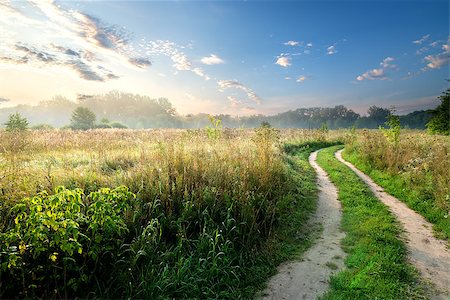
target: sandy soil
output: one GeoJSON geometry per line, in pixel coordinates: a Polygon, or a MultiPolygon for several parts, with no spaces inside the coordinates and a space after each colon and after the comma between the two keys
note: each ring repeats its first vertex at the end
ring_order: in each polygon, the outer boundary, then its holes
{"type": "Polygon", "coordinates": [[[422,216],[410,209],[405,204],[394,197],[388,194],[369,177],[360,171],[350,163],[344,160],[341,155],[342,149],[335,154],[336,158],[345,164],[355,172],[370,188],[375,195],[386,205],[387,205],[403,226],[405,232],[404,237],[407,247],[410,261],[415,265],[425,280],[436,286],[437,291],[430,292],[430,298],[435,299],[449,299],[450,293],[450,253],[447,243],[434,237],[432,231],[432,224],[428,223],[422,216]]]}
{"type": "Polygon", "coordinates": [[[341,212],[341,205],[337,198],[337,192],[336,188],[330,181],[327,175],[323,169],[319,167],[315,161],[317,156],[317,151],[310,155],[309,160],[311,164],[317,172],[317,183],[319,187],[318,204],[317,210],[310,220],[311,224],[321,224],[323,230],[316,242],[302,257],[302,261],[295,261],[282,264],[278,269],[278,273],[269,280],[268,286],[262,294],[261,299],[315,299],[325,293],[329,287],[329,280],[331,275],[341,270],[344,266],[344,262],[345,254],[340,247],[340,240],[346,235],[340,230],[341,212]]]}

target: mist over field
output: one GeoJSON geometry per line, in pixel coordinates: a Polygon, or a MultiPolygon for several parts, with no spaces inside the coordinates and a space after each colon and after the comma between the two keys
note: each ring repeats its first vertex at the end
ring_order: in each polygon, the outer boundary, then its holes
{"type": "MultiPolygon", "coordinates": [[[[203,113],[183,115],[177,113],[176,107],[166,98],[159,98],[155,99],[145,96],[115,91],[100,95],[78,95],[77,101],[71,101],[66,98],[59,96],[47,101],[43,101],[36,105],[21,105],[5,108],[0,108],[0,123],[4,124],[10,114],[18,112],[27,118],[32,126],[47,124],[57,128],[70,125],[70,121],[73,111],[78,107],[85,107],[93,111],[96,115],[96,123],[101,124],[119,122],[129,128],[139,129],[148,128],[203,128],[209,124],[209,113],[203,113]]],[[[231,128],[245,127],[250,128],[258,127],[263,122],[268,122],[273,126],[281,128],[319,128],[324,125],[331,129],[344,128],[376,128],[384,126],[388,115],[395,112],[395,107],[386,108],[371,106],[365,115],[361,115],[342,105],[331,107],[319,107],[301,108],[271,115],[258,114],[246,116],[240,116],[225,114],[213,115],[221,120],[223,126],[231,128]]],[[[416,111],[399,117],[403,126],[409,128],[424,129],[431,116],[431,111],[416,111]]]]}

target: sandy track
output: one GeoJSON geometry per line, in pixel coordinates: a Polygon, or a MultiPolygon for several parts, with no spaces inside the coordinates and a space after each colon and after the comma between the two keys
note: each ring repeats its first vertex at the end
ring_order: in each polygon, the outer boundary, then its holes
{"type": "Polygon", "coordinates": [[[403,226],[408,254],[410,260],[417,268],[425,279],[435,285],[438,290],[429,295],[433,299],[449,299],[450,293],[450,252],[446,242],[438,239],[433,236],[432,229],[432,225],[428,222],[420,215],[409,208],[401,201],[387,193],[370,178],[350,163],[346,161],[342,158],[342,149],[335,153],[336,158],[345,164],[357,174],[370,188],[375,195],[386,205],[387,205],[403,226]]]}
{"type": "Polygon", "coordinates": [[[340,247],[340,241],[346,235],[340,230],[341,212],[341,205],[337,198],[337,189],[330,181],[325,171],[316,164],[317,151],[310,154],[309,161],[317,173],[317,183],[319,187],[319,193],[317,210],[309,222],[323,225],[323,230],[320,236],[316,242],[303,256],[301,261],[288,262],[281,265],[278,269],[278,273],[270,279],[268,286],[262,294],[261,299],[315,299],[323,294],[328,290],[330,276],[334,274],[344,267],[344,259],[346,255],[340,247]]]}

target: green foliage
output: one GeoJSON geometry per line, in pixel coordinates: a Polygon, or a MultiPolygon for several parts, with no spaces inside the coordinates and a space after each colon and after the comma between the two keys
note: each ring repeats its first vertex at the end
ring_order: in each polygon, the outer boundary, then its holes
{"type": "Polygon", "coordinates": [[[206,130],[208,138],[212,139],[212,140],[220,138],[222,133],[222,127],[221,120],[210,115],[209,117],[210,125],[208,126],[206,126],[206,130]]]}
{"type": "Polygon", "coordinates": [[[387,129],[385,129],[381,127],[380,126],[380,130],[381,130],[388,141],[395,146],[397,146],[400,140],[400,132],[401,128],[399,116],[392,114],[391,114],[387,116],[387,120],[385,124],[390,127],[387,129]]]}
{"type": "MultiPolygon", "coordinates": [[[[17,255],[24,264],[2,272],[1,298],[129,298],[164,299],[217,298],[248,299],[253,297],[256,290],[262,288],[268,277],[275,272],[277,264],[303,250],[311,243],[311,231],[316,230],[305,222],[315,206],[315,175],[307,161],[308,152],[324,144],[312,144],[292,146],[284,152],[280,142],[298,136],[297,142],[315,139],[315,131],[279,131],[273,128],[257,130],[224,131],[220,139],[211,140],[204,130],[186,132],[165,130],[157,131],[76,131],[30,132],[33,152],[25,155],[8,154],[0,163],[0,233],[7,234],[17,233],[14,244],[0,250],[0,263],[9,262],[9,255],[17,255]],[[40,228],[38,224],[15,231],[15,213],[10,209],[17,203],[25,204],[25,212],[29,215],[29,202],[20,200],[27,196],[31,200],[38,190],[47,190],[48,194],[38,195],[43,202],[50,198],[54,201],[62,201],[56,208],[45,208],[55,215],[65,212],[64,219],[56,217],[57,231],[43,225],[47,237],[40,242],[48,249],[35,259],[31,256],[32,245],[21,255],[18,246],[24,233],[40,228]],[[71,212],[60,194],[70,193],[58,191],[53,195],[49,194],[60,184],[73,193],[82,187],[80,213],[71,212]],[[136,195],[136,199],[130,198],[128,202],[106,200],[112,197],[99,187],[113,187],[123,183],[136,195]],[[82,254],[78,253],[73,233],[64,239],[56,237],[64,220],[72,220],[78,224],[76,242],[82,245],[82,254]],[[72,255],[60,247],[62,241],[73,249],[72,255]],[[101,194],[94,202],[95,193],[101,194]]],[[[27,218],[22,218],[18,224],[25,224],[27,218]]]]}
{"type": "Polygon", "coordinates": [[[91,129],[95,127],[95,123],[96,117],[95,113],[86,107],[78,107],[73,111],[71,119],[71,126],[73,129],[82,130],[86,130],[91,129]]]}
{"type": "Polygon", "coordinates": [[[30,297],[37,296],[55,296],[60,293],[79,293],[82,288],[88,286],[90,281],[95,279],[107,270],[106,259],[117,259],[118,252],[125,239],[128,230],[123,217],[132,207],[131,201],[135,196],[125,187],[119,187],[113,190],[104,188],[90,194],[86,197],[81,189],[69,190],[62,187],[57,187],[53,196],[44,191],[31,198],[24,198],[11,208],[11,212],[14,222],[13,226],[7,231],[1,234],[2,243],[1,248],[1,269],[4,282],[8,283],[4,288],[10,291],[22,291],[22,296],[30,297]]]}
{"type": "Polygon", "coordinates": [[[6,127],[6,131],[12,132],[25,131],[28,127],[28,123],[27,119],[21,116],[20,113],[15,113],[10,115],[9,116],[8,121],[4,124],[6,127]]]}
{"type": "Polygon", "coordinates": [[[119,122],[113,122],[111,123],[110,124],[111,128],[125,129],[129,128],[127,126],[119,122]]]}
{"type": "Polygon", "coordinates": [[[447,89],[442,95],[438,97],[441,101],[441,103],[436,109],[432,110],[432,117],[430,121],[426,125],[429,132],[433,134],[437,134],[450,135],[450,89],[447,89]]]}
{"type": "Polygon", "coordinates": [[[336,159],[333,154],[342,146],[328,148],[318,153],[318,164],[327,171],[332,181],[337,186],[340,200],[343,206],[343,215],[342,226],[346,233],[343,243],[344,250],[349,254],[345,262],[347,268],[331,278],[331,289],[323,298],[328,299],[423,299],[421,288],[417,281],[419,277],[408,263],[405,245],[399,239],[400,229],[395,219],[389,211],[373,194],[370,190],[359,178],[356,174],[336,159]]]}
{"type": "Polygon", "coordinates": [[[36,130],[51,130],[55,128],[53,126],[49,124],[41,123],[42,124],[33,125],[31,128],[31,129],[36,130]]]}

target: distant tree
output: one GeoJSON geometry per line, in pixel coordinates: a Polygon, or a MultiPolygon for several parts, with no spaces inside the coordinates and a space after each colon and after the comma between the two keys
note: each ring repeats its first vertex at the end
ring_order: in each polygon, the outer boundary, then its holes
{"type": "Polygon", "coordinates": [[[426,125],[429,132],[433,134],[439,134],[450,135],[450,101],[449,103],[450,97],[450,89],[447,89],[442,95],[438,97],[441,101],[441,104],[435,109],[431,111],[432,117],[430,121],[426,125]]]}
{"type": "Polygon", "coordinates": [[[94,112],[93,112],[89,109],[85,107],[78,107],[73,111],[71,119],[71,125],[73,129],[84,130],[86,130],[91,129],[95,127],[96,116],[94,112]]]}
{"type": "Polygon", "coordinates": [[[4,125],[6,126],[6,130],[10,132],[25,131],[28,127],[29,123],[28,123],[27,119],[21,116],[20,113],[9,114],[8,120],[4,125]]]}
{"type": "Polygon", "coordinates": [[[369,107],[368,112],[368,116],[369,118],[377,121],[381,121],[384,123],[389,115],[391,114],[390,110],[385,108],[379,107],[378,107],[374,105],[374,106],[369,107]]]}

